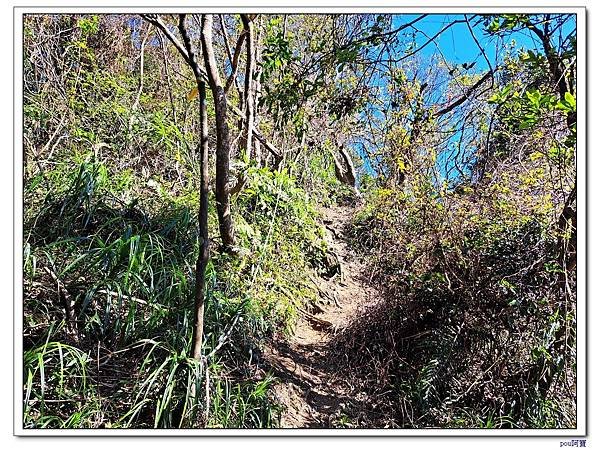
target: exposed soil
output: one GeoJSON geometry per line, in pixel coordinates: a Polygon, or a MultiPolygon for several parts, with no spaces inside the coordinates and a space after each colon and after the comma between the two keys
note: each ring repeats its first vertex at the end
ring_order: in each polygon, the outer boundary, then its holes
{"type": "Polygon", "coordinates": [[[366,266],[349,245],[347,232],[354,209],[348,206],[337,206],[323,210],[323,223],[327,231],[326,239],[330,250],[337,256],[340,266],[338,273],[328,279],[316,278],[325,304],[313,313],[303,313],[292,336],[287,339],[282,338],[274,343],[264,354],[264,359],[281,382],[274,389],[279,402],[285,407],[281,419],[281,428],[311,428],[334,427],[343,425],[345,410],[349,403],[355,404],[359,399],[348,382],[336,372],[334,338],[336,334],[342,332],[363,309],[374,306],[379,300],[378,291],[369,285],[369,276],[366,266]]]}

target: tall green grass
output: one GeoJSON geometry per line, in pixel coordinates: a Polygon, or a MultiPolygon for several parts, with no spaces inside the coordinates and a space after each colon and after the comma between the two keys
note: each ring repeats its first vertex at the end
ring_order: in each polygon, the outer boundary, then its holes
{"type": "MultiPolygon", "coordinates": [[[[197,243],[195,184],[190,184],[175,194],[159,175],[145,183],[131,171],[120,172],[91,154],[74,154],[46,173],[44,178],[34,177],[27,185],[24,253],[25,297],[24,423],[28,427],[268,427],[277,425],[279,410],[268,393],[274,379],[257,365],[264,339],[277,330],[293,328],[297,308],[316,298],[307,273],[324,253],[324,244],[312,202],[287,173],[248,167],[249,183],[237,198],[234,207],[240,250],[236,257],[215,252],[207,269],[205,353],[212,356],[201,363],[188,358],[192,331],[193,285],[197,243]],[[76,332],[71,334],[65,321],[64,294],[73,305],[76,332]]],[[[210,210],[211,235],[216,235],[215,210],[210,210]]]]}

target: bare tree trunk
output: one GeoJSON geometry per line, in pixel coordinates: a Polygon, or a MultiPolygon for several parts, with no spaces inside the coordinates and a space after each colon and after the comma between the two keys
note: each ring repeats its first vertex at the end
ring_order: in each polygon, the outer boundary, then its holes
{"type": "MultiPolygon", "coordinates": [[[[259,124],[259,118],[258,105],[261,93],[261,80],[262,68],[259,64],[256,68],[254,91],[254,121],[257,128],[259,124]]],[[[258,17],[259,23],[255,46],[255,53],[254,58],[255,62],[260,61],[262,53],[261,48],[261,40],[262,36],[261,19],[259,15],[258,17]]],[[[254,157],[259,167],[262,167],[262,159],[261,144],[258,139],[254,139],[254,157]]]]}
{"type": "MultiPolygon", "coordinates": [[[[243,93],[238,84],[237,77],[237,69],[243,45],[247,37],[247,33],[245,31],[240,34],[236,43],[234,52],[233,53],[230,45],[223,15],[219,15],[219,21],[225,47],[231,68],[231,72],[227,79],[224,89],[226,97],[227,96],[232,86],[235,86],[238,96],[238,105],[239,109],[242,113],[237,122],[239,134],[237,136],[233,141],[231,145],[235,147],[238,140],[242,135],[244,131],[244,116],[243,111],[245,102],[243,93]]],[[[237,146],[241,155],[244,151],[244,143],[241,139],[237,146]]],[[[232,191],[230,195],[234,195],[232,191]]]]}
{"type": "Polygon", "coordinates": [[[205,275],[206,267],[210,257],[208,226],[208,197],[209,193],[208,154],[208,124],[206,108],[206,88],[204,82],[199,82],[198,86],[200,109],[201,135],[200,154],[201,177],[200,182],[200,205],[198,214],[198,218],[200,237],[200,247],[196,265],[195,306],[195,323],[193,339],[192,357],[199,360],[202,354],[204,311],[205,281],[205,275]]]}
{"type": "Polygon", "coordinates": [[[246,42],[246,64],[244,90],[245,112],[246,123],[245,124],[245,158],[249,161],[251,157],[252,149],[252,142],[254,122],[254,95],[253,91],[254,87],[253,78],[255,70],[255,62],[254,58],[255,54],[255,43],[254,26],[250,17],[246,14],[241,14],[244,29],[247,35],[246,42]]]}
{"type": "MultiPolygon", "coordinates": [[[[260,99],[262,88],[260,81],[262,73],[262,66],[256,63],[261,60],[262,54],[261,42],[263,30],[262,29],[262,17],[258,14],[257,19],[258,23],[254,48],[254,59],[256,66],[254,77],[254,127],[255,133],[259,125],[259,120],[258,103],[260,99]]],[[[261,144],[258,139],[254,139],[254,157],[259,168],[262,167],[262,153],[261,144]]]]}
{"type": "Polygon", "coordinates": [[[208,212],[209,178],[208,169],[209,165],[208,156],[208,123],[206,107],[206,86],[201,74],[195,54],[191,46],[191,42],[185,27],[185,14],[180,14],[179,19],[179,28],[189,57],[188,62],[194,73],[198,91],[199,103],[200,133],[201,137],[199,149],[200,171],[200,201],[198,213],[199,238],[200,242],[199,253],[196,262],[194,324],[192,343],[192,357],[199,361],[202,355],[205,287],[205,272],[210,256],[208,226],[208,212]]]}
{"type": "Polygon", "coordinates": [[[202,19],[202,26],[201,35],[203,56],[207,72],[208,81],[213,95],[214,101],[216,120],[217,147],[216,152],[216,196],[220,235],[224,249],[232,252],[235,245],[233,225],[231,215],[229,185],[229,170],[230,148],[229,127],[227,121],[227,115],[228,105],[223,85],[219,76],[212,43],[213,14],[203,14],[202,19]]]}

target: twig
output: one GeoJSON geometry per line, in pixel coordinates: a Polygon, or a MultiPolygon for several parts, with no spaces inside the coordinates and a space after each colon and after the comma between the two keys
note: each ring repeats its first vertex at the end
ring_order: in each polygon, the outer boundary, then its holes
{"type": "MultiPolygon", "coordinates": [[[[469,21],[465,13],[464,17],[466,21],[466,24],[473,39],[487,63],[490,72],[493,72],[493,68],[489,59],[479,41],[475,35],[469,21]]],[[[492,77],[492,88],[494,85],[494,80],[492,77]]]]}
{"type": "Polygon", "coordinates": [[[335,239],[337,239],[339,236],[337,230],[336,231],[333,227],[327,226],[329,225],[325,224],[325,228],[329,230],[332,234],[335,239]]]}
{"type": "Polygon", "coordinates": [[[486,374],[496,365],[500,362],[500,358],[493,363],[490,367],[480,374],[479,374],[475,380],[464,393],[459,396],[455,401],[459,400],[468,394],[471,390],[484,376],[486,374]]]}
{"type": "Polygon", "coordinates": [[[334,292],[333,296],[334,302],[337,307],[341,308],[341,305],[338,300],[337,294],[334,292]]]}
{"type": "Polygon", "coordinates": [[[230,336],[241,315],[243,308],[249,301],[248,298],[242,302],[238,308],[236,315],[226,331],[219,337],[218,342],[214,349],[207,355],[201,359],[205,362],[210,358],[216,354],[221,347],[225,344],[227,340],[230,336]]]}
{"type": "Polygon", "coordinates": [[[149,306],[157,310],[162,310],[161,306],[154,304],[142,299],[132,296],[117,292],[104,289],[100,289],[102,290],[95,291],[100,294],[105,294],[113,296],[120,297],[119,296],[125,299],[144,305],[149,306]]]}

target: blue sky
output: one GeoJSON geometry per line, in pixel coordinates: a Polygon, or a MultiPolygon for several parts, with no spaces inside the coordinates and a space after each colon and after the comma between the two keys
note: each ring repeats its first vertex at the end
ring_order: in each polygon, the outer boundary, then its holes
{"type": "MultiPolygon", "coordinates": [[[[433,42],[422,50],[421,54],[425,56],[431,56],[441,51],[446,59],[455,63],[476,62],[475,68],[486,70],[487,64],[469,30],[468,26],[464,23],[458,23],[449,28],[436,39],[437,47],[433,42]]],[[[464,15],[431,14],[414,25],[417,28],[430,37],[434,36],[438,32],[446,25],[456,20],[464,20],[464,15]]],[[[482,25],[476,26],[471,24],[473,32],[492,64],[502,55],[502,48],[497,45],[500,41],[498,37],[485,33],[482,25]]],[[[505,39],[505,45],[514,38],[517,48],[534,49],[542,50],[539,40],[529,30],[512,33],[509,39],[505,39]]],[[[393,19],[393,27],[415,20],[419,15],[395,15],[393,19]]],[[[575,26],[575,18],[562,29],[568,34],[575,26]]],[[[417,33],[419,43],[424,43],[427,39],[424,34],[417,33]]],[[[470,18],[471,14],[466,16],[470,18]]]]}
{"type": "MultiPolygon", "coordinates": [[[[414,32],[416,48],[422,48],[417,54],[421,64],[426,64],[436,58],[442,58],[451,67],[474,63],[473,67],[467,72],[471,74],[487,72],[490,68],[478,45],[479,42],[493,69],[499,64],[513,40],[513,51],[530,50],[542,51],[541,44],[538,38],[529,30],[510,33],[509,38],[502,38],[486,33],[483,24],[475,25],[475,21],[471,21],[471,31],[466,23],[457,23],[448,28],[432,42],[423,47],[429,39],[433,37],[447,25],[457,20],[464,21],[465,15],[431,14],[414,24],[412,28],[406,29],[403,33],[414,32]]],[[[449,140],[447,149],[438,155],[438,166],[444,166],[447,159],[452,157],[453,147],[458,141],[458,133],[449,140]]],[[[393,29],[417,19],[418,14],[393,15],[391,27],[393,29]]],[[[360,145],[354,147],[363,160],[364,164],[363,170],[367,173],[373,174],[373,170],[360,145]]],[[[441,167],[441,176],[450,179],[456,178],[459,172],[455,169],[447,172],[441,167]]],[[[575,28],[575,18],[562,28],[563,34],[567,34],[575,28]]],[[[447,85],[443,84],[437,87],[435,92],[442,94],[447,85]]],[[[385,85],[386,81],[382,78],[378,84],[385,85]]],[[[405,45],[405,40],[401,39],[400,47],[405,45]]],[[[466,148],[467,152],[476,150],[466,148]]],[[[400,54],[404,48],[399,48],[400,54]]]]}

